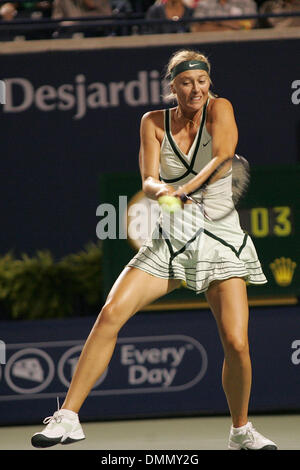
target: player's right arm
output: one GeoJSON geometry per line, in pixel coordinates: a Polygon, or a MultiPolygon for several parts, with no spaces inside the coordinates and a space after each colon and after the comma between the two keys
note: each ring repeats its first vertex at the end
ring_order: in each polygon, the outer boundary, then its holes
{"type": "Polygon", "coordinates": [[[143,190],[148,198],[155,199],[163,195],[170,194],[175,191],[172,187],[160,181],[159,177],[160,155],[160,141],[158,135],[158,130],[160,121],[162,118],[162,111],[154,111],[144,114],[141,120],[140,131],[140,142],[139,161],[143,190]]]}

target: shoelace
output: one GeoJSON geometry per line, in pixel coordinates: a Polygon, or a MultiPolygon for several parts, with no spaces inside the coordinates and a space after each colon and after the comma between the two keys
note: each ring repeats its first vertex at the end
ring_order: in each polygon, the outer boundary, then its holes
{"type": "Polygon", "coordinates": [[[62,421],[62,417],[59,413],[60,410],[59,405],[59,399],[57,396],[57,411],[51,416],[47,417],[43,420],[43,424],[48,424],[53,421],[54,422],[58,423],[58,424],[62,421]]]}
{"type": "Polygon", "coordinates": [[[255,434],[257,434],[257,431],[256,430],[250,422],[250,424],[248,428],[245,432],[245,434],[249,437],[252,442],[255,442],[255,434]]]}
{"type": "Polygon", "coordinates": [[[59,413],[59,411],[56,411],[52,416],[46,417],[43,421],[44,424],[48,424],[53,421],[54,422],[58,423],[58,424],[62,421],[62,417],[59,413]]]}
{"type": "Polygon", "coordinates": [[[253,441],[254,442],[256,438],[256,435],[259,434],[257,430],[254,428],[252,424],[251,423],[250,432],[251,436],[253,441]]]}

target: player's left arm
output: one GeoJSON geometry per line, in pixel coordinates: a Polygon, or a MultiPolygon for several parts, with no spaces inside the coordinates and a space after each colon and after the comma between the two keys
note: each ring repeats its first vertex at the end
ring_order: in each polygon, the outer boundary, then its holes
{"type": "MultiPolygon", "coordinates": [[[[234,156],[238,140],[238,132],[232,105],[227,99],[221,98],[216,98],[213,102],[210,108],[207,123],[212,139],[212,160],[191,180],[176,191],[175,196],[178,196],[184,193],[188,194],[198,189],[210,176],[225,160],[233,158],[234,156]]],[[[226,172],[230,167],[230,160],[223,165],[222,173],[226,172]]]]}
{"type": "Polygon", "coordinates": [[[217,98],[212,103],[208,119],[209,121],[212,139],[212,150],[213,158],[218,158],[222,159],[234,156],[238,140],[238,131],[232,105],[229,100],[222,98],[217,98]]]}

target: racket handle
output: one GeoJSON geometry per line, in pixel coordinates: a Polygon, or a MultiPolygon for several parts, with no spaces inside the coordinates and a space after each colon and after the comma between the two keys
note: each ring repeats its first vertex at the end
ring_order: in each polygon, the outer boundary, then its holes
{"type": "Polygon", "coordinates": [[[186,193],[182,193],[179,197],[182,202],[185,203],[188,199],[188,195],[186,193]]]}

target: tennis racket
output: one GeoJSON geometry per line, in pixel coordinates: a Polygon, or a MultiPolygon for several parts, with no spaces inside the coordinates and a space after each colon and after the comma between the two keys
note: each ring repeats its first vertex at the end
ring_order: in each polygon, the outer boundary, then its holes
{"type": "MultiPolygon", "coordinates": [[[[220,220],[226,217],[233,211],[238,208],[240,202],[247,192],[250,184],[250,165],[245,157],[235,154],[234,157],[231,157],[222,162],[211,174],[204,183],[202,182],[200,186],[197,186],[197,176],[195,177],[193,186],[195,189],[191,192],[182,194],[180,197],[182,203],[190,201],[197,205],[207,220],[214,221],[220,220]]],[[[178,202],[179,197],[175,196],[168,196],[170,204],[169,207],[174,207],[174,212],[179,207],[178,202]]],[[[160,197],[158,201],[161,206],[163,202],[160,197]]]]}

